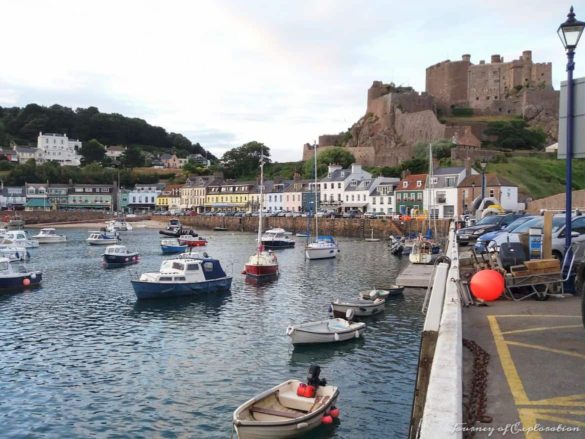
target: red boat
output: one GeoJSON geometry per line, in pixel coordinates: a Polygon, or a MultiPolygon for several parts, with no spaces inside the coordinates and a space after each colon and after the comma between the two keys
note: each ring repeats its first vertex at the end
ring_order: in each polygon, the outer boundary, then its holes
{"type": "Polygon", "coordinates": [[[197,236],[196,237],[188,235],[183,235],[178,238],[179,243],[182,245],[186,245],[190,247],[206,246],[208,241],[201,237],[197,236]]]}

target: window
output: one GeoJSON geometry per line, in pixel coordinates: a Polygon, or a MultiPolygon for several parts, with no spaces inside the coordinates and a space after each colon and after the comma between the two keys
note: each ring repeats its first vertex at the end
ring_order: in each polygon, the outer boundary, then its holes
{"type": "Polygon", "coordinates": [[[417,180],[416,184],[417,188],[420,187],[422,187],[422,182],[421,180],[417,180]]]}
{"type": "Polygon", "coordinates": [[[342,199],[342,195],[340,194],[338,194],[338,201],[340,201],[341,203],[342,199]]]}
{"type": "Polygon", "coordinates": [[[351,198],[351,200],[352,202],[356,200],[354,200],[354,196],[352,193],[351,198]]]}
{"type": "Polygon", "coordinates": [[[436,202],[441,204],[446,203],[446,192],[444,191],[437,191],[436,196],[436,202]]]}
{"type": "Polygon", "coordinates": [[[373,197],[372,202],[373,205],[377,204],[376,203],[376,197],[373,197]]]}
{"type": "Polygon", "coordinates": [[[323,189],[327,189],[327,183],[324,183],[323,185],[323,189]]]}
{"type": "Polygon", "coordinates": [[[349,195],[346,195],[345,200],[347,203],[349,200],[349,195]]]}
{"type": "Polygon", "coordinates": [[[418,192],[417,195],[416,199],[418,200],[422,200],[423,196],[423,193],[422,192],[418,192]]]}
{"type": "Polygon", "coordinates": [[[490,189],[489,192],[489,197],[495,197],[495,193],[494,189],[490,189]]]}
{"type": "Polygon", "coordinates": [[[457,178],[455,177],[447,177],[445,181],[446,181],[446,186],[449,187],[456,187],[457,178]]]}
{"type": "Polygon", "coordinates": [[[436,185],[438,181],[438,178],[436,177],[432,177],[430,180],[430,184],[432,185],[436,185]]]}
{"type": "Polygon", "coordinates": [[[338,183],[338,189],[341,189],[341,183],[338,183]]]}
{"type": "Polygon", "coordinates": [[[387,204],[391,204],[390,205],[392,204],[392,200],[390,196],[388,196],[387,200],[387,204]]]}
{"type": "Polygon", "coordinates": [[[407,188],[408,187],[408,183],[409,182],[405,181],[403,183],[403,188],[407,188]]]}

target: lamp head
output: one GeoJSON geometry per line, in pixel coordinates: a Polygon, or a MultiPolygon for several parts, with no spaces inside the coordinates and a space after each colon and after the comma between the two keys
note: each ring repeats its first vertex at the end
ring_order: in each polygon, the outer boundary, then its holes
{"type": "Polygon", "coordinates": [[[572,5],[569,14],[566,16],[568,17],[566,21],[560,25],[557,32],[560,38],[563,45],[567,51],[572,51],[576,48],[582,33],[585,27],[585,23],[580,21],[576,20],[574,12],[572,5]]]}

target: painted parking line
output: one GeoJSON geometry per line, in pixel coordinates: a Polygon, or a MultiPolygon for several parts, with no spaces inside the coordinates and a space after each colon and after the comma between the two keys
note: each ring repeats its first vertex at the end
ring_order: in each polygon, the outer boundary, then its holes
{"type": "Polygon", "coordinates": [[[505,335],[509,335],[542,331],[580,328],[583,325],[557,325],[545,327],[544,326],[508,331],[502,331],[498,322],[498,318],[533,318],[531,317],[562,319],[581,319],[581,316],[567,315],[488,315],[488,319],[500,361],[516,406],[518,410],[523,433],[527,439],[542,439],[541,431],[536,426],[543,421],[551,422],[572,428],[580,429],[585,428],[585,422],[579,419],[574,419],[574,416],[585,417],[585,410],[579,410],[580,407],[585,407],[585,394],[579,394],[560,396],[537,400],[529,400],[524,385],[512,357],[509,346],[513,346],[538,350],[577,358],[585,360],[585,355],[571,351],[551,348],[547,346],[519,342],[505,339],[505,335]],[[557,409],[549,408],[549,406],[566,407],[557,409]],[[537,408],[533,406],[545,406],[546,408],[537,408]]]}

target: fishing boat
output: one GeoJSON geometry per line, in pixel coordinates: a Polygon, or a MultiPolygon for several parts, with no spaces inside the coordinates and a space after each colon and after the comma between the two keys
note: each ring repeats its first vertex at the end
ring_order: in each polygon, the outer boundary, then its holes
{"type": "Polygon", "coordinates": [[[131,281],[135,293],[138,299],[144,299],[165,298],[229,291],[231,287],[232,277],[227,276],[217,259],[198,255],[190,255],[191,257],[180,257],[164,260],[158,272],[143,273],[138,280],[131,281]]]}
{"type": "Polygon", "coordinates": [[[181,235],[178,239],[179,244],[184,245],[188,245],[186,246],[193,247],[206,246],[208,242],[207,241],[207,240],[199,236],[183,235],[181,235]]]}
{"type": "Polygon", "coordinates": [[[374,238],[374,232],[372,228],[371,230],[371,237],[369,238],[365,238],[365,241],[368,242],[378,242],[381,240],[378,238],[374,238]]]}
{"type": "Polygon", "coordinates": [[[103,263],[105,268],[116,268],[134,264],[137,264],[139,261],[139,253],[130,251],[123,245],[113,245],[106,247],[104,254],[102,255],[103,259],[103,263]]]}
{"type": "Polygon", "coordinates": [[[30,248],[35,248],[39,247],[39,242],[36,240],[30,239],[27,232],[23,230],[8,230],[4,235],[0,245],[4,245],[21,247],[30,248]]]}
{"type": "Polygon", "coordinates": [[[295,240],[289,237],[284,229],[280,228],[275,228],[266,231],[261,237],[261,241],[263,245],[266,249],[275,249],[294,248],[295,244],[295,240]]]}
{"type": "Polygon", "coordinates": [[[305,344],[333,343],[356,339],[361,337],[366,328],[366,324],[362,322],[352,322],[353,315],[353,311],[349,310],[346,315],[346,319],[340,318],[335,318],[312,322],[303,323],[296,325],[287,326],[286,335],[290,337],[292,344],[296,345],[305,344]]]}
{"type": "Polygon", "coordinates": [[[383,312],[385,307],[385,299],[381,298],[377,298],[373,300],[367,300],[359,299],[352,301],[346,301],[339,299],[334,300],[331,305],[334,317],[344,317],[349,310],[353,310],[356,317],[365,317],[374,315],[383,312]]]}
{"type": "Polygon", "coordinates": [[[179,220],[174,218],[167,223],[167,227],[163,230],[159,230],[159,234],[163,235],[177,238],[182,235],[199,236],[193,229],[184,228],[179,220]]]}
{"type": "Polygon", "coordinates": [[[317,428],[324,423],[331,423],[334,417],[339,417],[339,409],[334,407],[340,392],[336,386],[327,385],[326,380],[319,378],[321,369],[317,364],[310,366],[306,383],[295,379],[291,379],[259,394],[241,405],[234,411],[232,419],[233,425],[239,439],[283,439],[299,437],[317,428]]]}
{"type": "Polygon", "coordinates": [[[244,273],[247,277],[264,278],[269,278],[278,276],[279,272],[279,267],[277,258],[273,251],[267,249],[262,232],[262,214],[264,206],[263,180],[264,176],[263,172],[264,158],[262,154],[260,162],[260,201],[258,230],[256,252],[250,256],[246,264],[245,263],[244,273]]]}
{"type": "Polygon", "coordinates": [[[85,241],[90,245],[108,245],[117,244],[120,240],[119,236],[117,232],[108,232],[104,229],[98,231],[90,231],[89,236],[85,241]]]}
{"type": "Polygon", "coordinates": [[[185,251],[188,247],[187,245],[179,243],[178,239],[163,239],[160,243],[161,250],[163,254],[172,254],[181,253],[185,251]]]}
{"type": "Polygon", "coordinates": [[[368,300],[372,301],[378,298],[385,299],[389,297],[396,296],[402,294],[404,290],[404,286],[392,285],[391,287],[384,289],[374,289],[362,291],[359,293],[359,297],[364,300],[368,300]]]}
{"type": "Polygon", "coordinates": [[[14,270],[8,258],[0,258],[0,289],[5,290],[23,289],[24,288],[38,286],[42,280],[42,271],[33,271],[29,270],[24,266],[19,266],[19,270],[14,270]]]}
{"type": "MultiPolygon", "coordinates": [[[[308,243],[305,247],[305,257],[310,260],[328,259],[335,258],[340,251],[336,241],[332,236],[319,236],[318,231],[318,215],[315,213],[315,241],[308,243]]],[[[316,143],[313,147],[314,151],[314,177],[315,175],[314,190],[315,212],[318,212],[318,201],[319,199],[318,194],[317,171],[317,146],[316,143]]]]}
{"type": "Polygon", "coordinates": [[[52,228],[42,228],[38,234],[31,237],[36,240],[41,244],[56,243],[66,242],[66,235],[60,235],[56,233],[56,229],[52,228]]]}

